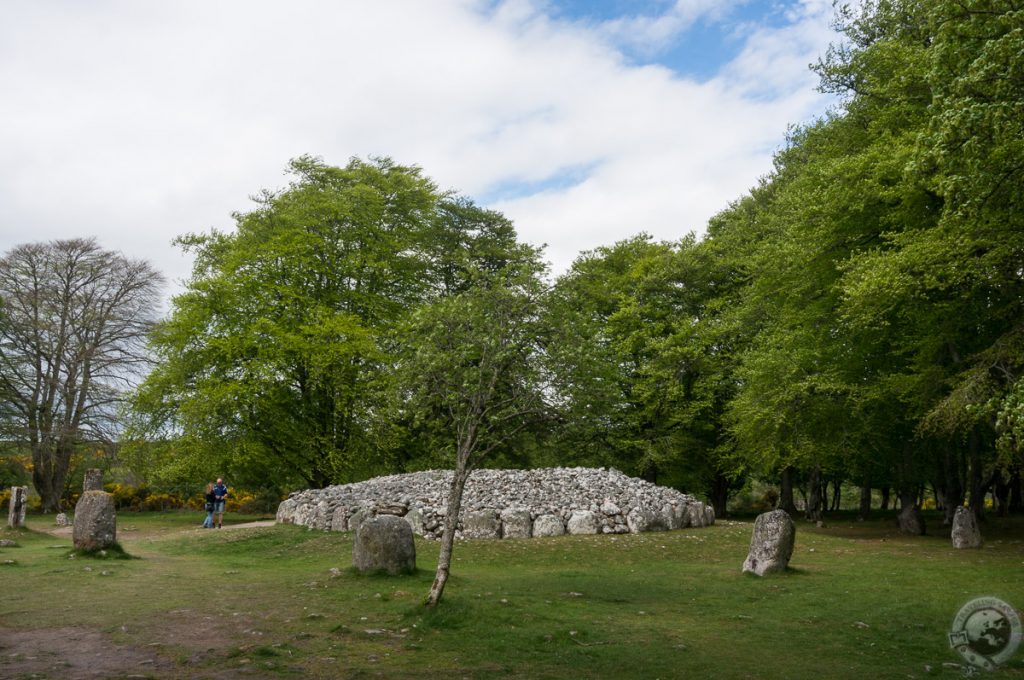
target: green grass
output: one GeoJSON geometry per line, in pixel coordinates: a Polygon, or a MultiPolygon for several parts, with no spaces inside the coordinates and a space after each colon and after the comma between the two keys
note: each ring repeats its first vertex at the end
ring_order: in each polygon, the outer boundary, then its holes
{"type": "MultiPolygon", "coordinates": [[[[962,677],[963,670],[942,665],[962,662],[948,647],[946,635],[958,608],[973,597],[992,595],[1024,608],[1024,519],[992,519],[984,527],[986,548],[956,552],[943,537],[902,538],[888,520],[860,523],[840,519],[821,529],[800,522],[790,572],[761,579],[740,573],[752,524],[724,521],[711,528],[635,535],[457,543],[452,575],[439,609],[423,610],[437,556],[437,543],[417,542],[419,572],[403,577],[363,576],[351,570],[351,536],[289,526],[199,531],[199,514],[124,514],[119,517],[118,539],[133,559],[97,561],[68,557],[71,541],[47,535],[47,518],[30,517],[30,532],[0,531],[0,537],[15,537],[20,547],[0,550],[0,643],[4,627],[46,629],[72,625],[102,631],[116,645],[154,649],[175,667],[166,677],[247,673],[249,677],[520,678],[855,678],[962,677]]],[[[1024,677],[1023,650],[995,676],[1024,677]]]]}

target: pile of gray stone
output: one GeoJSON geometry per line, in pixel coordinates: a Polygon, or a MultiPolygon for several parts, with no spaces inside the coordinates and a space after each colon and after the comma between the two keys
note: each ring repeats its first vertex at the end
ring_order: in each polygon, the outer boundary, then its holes
{"type": "MultiPolygon", "coordinates": [[[[466,484],[456,536],[460,538],[523,538],[569,534],[617,534],[707,526],[715,521],[713,509],[689,495],[636,478],[630,478],[618,470],[599,468],[549,468],[530,470],[474,470],[466,484]]],[[[382,514],[405,518],[415,534],[431,539],[440,539],[453,472],[449,471],[425,471],[374,478],[368,481],[292,493],[278,508],[276,521],[321,530],[356,531],[363,521],[382,514]]]]}

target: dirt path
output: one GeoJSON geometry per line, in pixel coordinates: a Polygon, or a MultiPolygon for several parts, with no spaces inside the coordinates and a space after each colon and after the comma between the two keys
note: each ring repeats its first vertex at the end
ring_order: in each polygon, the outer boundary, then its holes
{"type": "MultiPolygon", "coordinates": [[[[188,651],[193,662],[215,656],[228,647],[239,634],[231,627],[242,625],[243,621],[237,619],[225,620],[205,615],[203,611],[182,610],[169,613],[163,621],[159,640],[135,645],[117,644],[109,633],[80,626],[68,626],[56,628],[7,628],[0,621],[0,679],[71,680],[96,680],[112,678],[182,678],[182,668],[163,651],[168,644],[188,651]]],[[[133,530],[118,531],[118,538],[128,543],[143,540],[152,536],[145,532],[133,530]]],[[[274,526],[274,520],[258,521],[224,525],[223,530],[274,526]]],[[[73,528],[52,526],[44,529],[50,535],[71,540],[73,528]]],[[[186,675],[192,678],[222,678],[224,674],[199,672],[192,668],[186,675]]],[[[164,535],[206,531],[198,526],[161,533],[164,535]]],[[[248,677],[262,677],[257,673],[248,677]]]]}

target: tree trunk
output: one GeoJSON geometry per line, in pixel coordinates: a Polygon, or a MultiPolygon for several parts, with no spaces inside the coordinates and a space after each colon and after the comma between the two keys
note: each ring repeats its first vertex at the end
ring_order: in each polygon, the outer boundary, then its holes
{"type": "Polygon", "coordinates": [[[870,516],[872,496],[872,489],[870,479],[865,477],[860,488],[860,496],[858,514],[858,521],[866,521],[870,516]]]}
{"type": "Polygon", "coordinates": [[[440,602],[447,581],[449,576],[456,528],[465,485],[471,471],[467,469],[465,461],[459,456],[450,491],[446,512],[444,529],[442,533],[439,557],[435,578],[426,601],[426,606],[433,608],[440,602]]]}
{"type": "Polygon", "coordinates": [[[1010,480],[1010,486],[1011,490],[1010,497],[1009,509],[1011,513],[1017,513],[1024,510],[1024,494],[1022,489],[1021,470],[1019,466],[1015,466],[1012,470],[1010,480]]]}
{"type": "Polygon", "coordinates": [[[946,451],[942,466],[944,478],[943,501],[943,526],[951,526],[957,508],[962,506],[965,494],[961,471],[961,458],[953,448],[949,447],[946,451]]]}
{"type": "Polygon", "coordinates": [[[793,478],[795,470],[790,466],[785,468],[782,472],[780,483],[780,491],[778,503],[778,509],[781,509],[793,516],[796,512],[796,508],[793,493],[793,478]]]}
{"type": "Polygon", "coordinates": [[[809,492],[806,507],[805,518],[811,521],[819,521],[822,517],[822,488],[820,467],[814,466],[811,471],[809,482],[809,492]]]}
{"type": "Polygon", "coordinates": [[[834,512],[840,510],[841,500],[841,494],[842,480],[838,479],[833,479],[833,491],[832,502],[829,509],[834,512]]]}
{"type": "Polygon", "coordinates": [[[993,493],[996,500],[996,514],[1000,517],[1007,517],[1009,514],[1009,508],[1010,486],[1009,482],[1006,478],[999,470],[994,473],[994,488],[993,493]]]}
{"type": "Polygon", "coordinates": [[[970,467],[970,492],[969,507],[974,513],[977,519],[981,520],[984,515],[984,497],[986,493],[986,486],[983,481],[983,473],[981,459],[981,443],[977,427],[973,427],[968,438],[968,456],[970,467]]]}
{"type": "Polygon", "coordinates": [[[899,491],[900,507],[900,511],[898,517],[898,523],[899,527],[902,532],[914,535],[923,535],[925,532],[925,523],[917,504],[917,500],[919,492],[918,489],[902,489],[899,491]]]}
{"type": "Polygon", "coordinates": [[[71,451],[44,450],[42,446],[33,448],[33,483],[41,500],[43,512],[57,512],[61,511],[62,499],[66,477],[69,470],[71,451]]]}
{"type": "Polygon", "coordinates": [[[880,491],[881,493],[881,502],[880,509],[884,511],[889,510],[891,489],[888,485],[881,487],[880,491]]]}
{"type": "Polygon", "coordinates": [[[728,498],[731,486],[728,478],[720,472],[716,472],[712,482],[709,497],[715,512],[715,517],[720,518],[725,517],[728,498]]]}

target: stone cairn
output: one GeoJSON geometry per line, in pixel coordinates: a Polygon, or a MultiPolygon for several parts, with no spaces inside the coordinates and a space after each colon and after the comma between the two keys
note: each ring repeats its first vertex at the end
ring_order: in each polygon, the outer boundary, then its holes
{"type": "Polygon", "coordinates": [[[396,516],[390,515],[379,515],[362,522],[357,532],[353,547],[353,563],[356,569],[363,573],[383,572],[392,575],[414,573],[416,569],[416,554],[413,533],[409,523],[396,516]]]}
{"type": "Polygon", "coordinates": [[[83,492],[76,505],[75,510],[72,536],[75,549],[93,552],[112,547],[116,541],[116,517],[113,496],[102,491],[102,470],[91,469],[86,472],[83,487],[83,492]]]}
{"type": "Polygon", "coordinates": [[[9,506],[8,527],[13,529],[25,526],[25,523],[28,500],[27,496],[28,490],[28,486],[12,486],[9,506]]]}
{"type": "Polygon", "coordinates": [[[784,571],[787,567],[795,546],[795,526],[790,517],[784,510],[778,509],[759,515],[755,520],[749,552],[743,566],[743,572],[762,576],[769,572],[784,571]]]}
{"type": "Polygon", "coordinates": [[[974,512],[968,508],[961,506],[956,509],[952,524],[951,538],[953,547],[957,549],[974,548],[981,548],[983,541],[979,526],[974,512]]]}
{"type": "MultiPolygon", "coordinates": [[[[456,536],[460,538],[524,538],[573,534],[618,534],[708,526],[715,521],[713,509],[687,494],[627,476],[617,470],[600,468],[550,468],[531,470],[475,470],[466,484],[456,536]]],[[[427,471],[374,478],[363,482],[292,493],[278,508],[276,519],[278,523],[302,525],[315,530],[357,531],[363,522],[374,516],[389,515],[405,518],[415,534],[436,541],[444,530],[444,515],[453,472],[449,471],[427,471]]]]}

